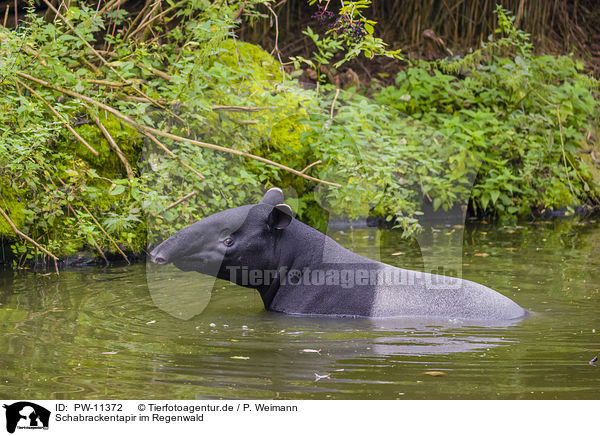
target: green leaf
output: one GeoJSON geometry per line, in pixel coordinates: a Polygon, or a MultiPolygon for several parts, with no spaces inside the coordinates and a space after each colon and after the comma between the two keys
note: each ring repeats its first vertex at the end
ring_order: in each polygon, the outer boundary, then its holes
{"type": "Polygon", "coordinates": [[[125,190],[125,186],[123,185],[114,185],[114,189],[113,187],[109,192],[109,194],[114,196],[122,194],[125,190]]]}

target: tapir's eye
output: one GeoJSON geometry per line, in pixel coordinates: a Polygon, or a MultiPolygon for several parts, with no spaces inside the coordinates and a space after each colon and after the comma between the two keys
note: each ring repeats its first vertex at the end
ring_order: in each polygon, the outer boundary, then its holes
{"type": "Polygon", "coordinates": [[[232,246],[234,241],[233,240],[231,237],[227,237],[223,242],[225,245],[229,247],[232,246]]]}

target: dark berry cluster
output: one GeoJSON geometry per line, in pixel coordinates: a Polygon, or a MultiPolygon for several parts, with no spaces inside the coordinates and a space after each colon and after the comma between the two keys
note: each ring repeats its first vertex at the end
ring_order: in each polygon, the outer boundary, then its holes
{"type": "Polygon", "coordinates": [[[337,20],[331,24],[330,23],[329,29],[334,31],[338,36],[345,36],[355,42],[359,42],[363,40],[366,34],[365,27],[363,22],[359,20],[354,20],[348,15],[344,14],[344,15],[339,16],[337,20]]]}
{"type": "Polygon", "coordinates": [[[340,15],[335,22],[331,23],[329,29],[335,31],[339,36],[346,34],[350,31],[352,26],[352,22],[351,18],[347,15],[340,15]]]}
{"type": "Polygon", "coordinates": [[[349,33],[350,33],[350,37],[356,42],[362,41],[364,38],[366,34],[365,27],[364,23],[360,21],[354,23],[349,33]]]}
{"type": "Polygon", "coordinates": [[[341,15],[336,21],[330,28],[334,30],[338,36],[345,36],[351,39],[355,42],[359,42],[363,40],[366,34],[365,27],[363,22],[358,20],[354,20],[348,15],[341,15]]]}
{"type": "Polygon", "coordinates": [[[316,19],[321,26],[326,27],[330,31],[335,32],[337,36],[345,36],[356,42],[362,41],[366,35],[364,22],[357,20],[353,20],[351,16],[347,14],[343,14],[335,18],[335,14],[328,10],[322,6],[318,6],[318,11],[312,15],[312,18],[316,19]]]}
{"type": "Polygon", "coordinates": [[[329,24],[333,19],[334,18],[334,14],[330,11],[328,11],[325,7],[321,6],[318,6],[318,10],[314,15],[313,13],[312,18],[317,19],[320,25],[324,26],[329,24]]]}

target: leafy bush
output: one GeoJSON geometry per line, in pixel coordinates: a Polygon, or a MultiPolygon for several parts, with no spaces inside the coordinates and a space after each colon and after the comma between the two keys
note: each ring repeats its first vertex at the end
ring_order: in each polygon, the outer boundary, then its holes
{"type": "Polygon", "coordinates": [[[525,215],[534,210],[569,208],[584,204],[597,205],[600,194],[600,181],[591,176],[595,169],[592,163],[582,158],[580,154],[589,147],[586,136],[593,124],[598,125],[598,101],[593,92],[599,84],[581,72],[583,64],[565,56],[534,56],[528,35],[514,28],[513,21],[508,12],[499,7],[497,11],[499,26],[496,32],[501,38],[483,44],[482,48],[462,58],[451,61],[417,62],[396,77],[396,86],[383,89],[373,97],[376,101],[397,111],[396,124],[408,124],[408,131],[417,122],[421,133],[409,140],[430,148],[428,155],[443,157],[443,150],[450,150],[446,162],[453,160],[454,171],[447,177],[441,177],[435,171],[424,176],[424,186],[436,206],[450,207],[457,198],[453,178],[466,180],[476,174],[471,195],[471,206],[476,213],[493,214],[505,219],[516,215],[525,215]],[[440,144],[433,145],[430,139],[438,137],[440,144]],[[407,114],[412,121],[408,122],[400,114],[407,114]]]}

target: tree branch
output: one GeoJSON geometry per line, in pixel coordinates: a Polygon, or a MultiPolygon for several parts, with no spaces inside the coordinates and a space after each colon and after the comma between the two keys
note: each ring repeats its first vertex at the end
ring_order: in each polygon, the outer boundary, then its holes
{"type": "Polygon", "coordinates": [[[281,164],[259,156],[233,149],[217,145],[175,135],[150,127],[139,124],[117,110],[105,104],[71,90],[67,90],[22,72],[17,71],[16,74],[22,77],[75,98],[83,100],[93,104],[113,114],[127,123],[142,133],[164,137],[180,142],[193,144],[202,147],[216,150],[256,160],[292,173],[309,180],[337,187],[341,187],[339,183],[330,182],[306,175],[297,170],[293,169],[281,164]]]}

